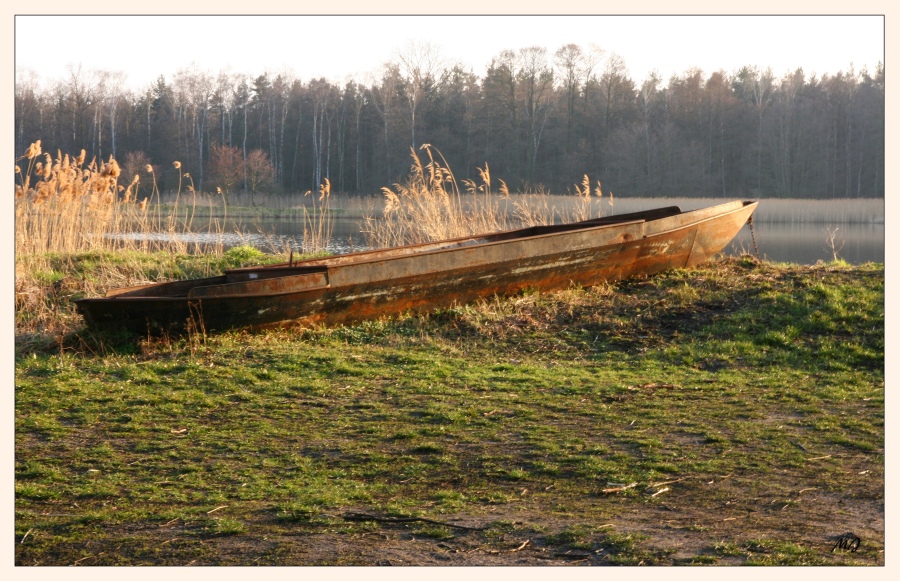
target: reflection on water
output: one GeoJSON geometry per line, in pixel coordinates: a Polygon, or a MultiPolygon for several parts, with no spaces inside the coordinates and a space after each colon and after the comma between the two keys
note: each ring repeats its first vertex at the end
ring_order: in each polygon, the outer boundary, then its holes
{"type": "MultiPolygon", "coordinates": [[[[833,259],[834,255],[830,243],[830,230],[834,232],[834,249],[837,253],[838,257],[852,264],[871,262],[883,263],[885,259],[884,224],[840,224],[836,225],[812,224],[792,224],[755,222],[753,227],[760,255],[772,261],[805,264],[813,264],[820,260],[827,261],[833,259]]],[[[755,253],[749,227],[745,225],[726,250],[731,254],[739,254],[743,251],[755,253]]]]}
{"type": "MultiPolygon", "coordinates": [[[[790,224],[757,222],[753,225],[760,256],[774,261],[813,264],[820,260],[832,260],[833,253],[829,243],[829,229],[836,227],[819,224],[790,224]]],[[[179,241],[191,243],[221,243],[227,247],[248,244],[270,252],[280,252],[289,248],[302,253],[303,220],[268,219],[255,221],[251,227],[246,224],[232,225],[230,232],[224,234],[196,233],[175,235],[179,241]]],[[[835,234],[835,248],[839,257],[853,264],[868,262],[884,262],[884,224],[838,224],[835,234]]],[[[365,236],[360,230],[360,219],[336,218],[328,251],[337,254],[359,251],[367,249],[365,236]]],[[[727,254],[755,253],[749,227],[745,226],[725,250],[727,254]]],[[[156,240],[165,240],[171,236],[167,233],[127,234],[118,236],[156,240]]]]}

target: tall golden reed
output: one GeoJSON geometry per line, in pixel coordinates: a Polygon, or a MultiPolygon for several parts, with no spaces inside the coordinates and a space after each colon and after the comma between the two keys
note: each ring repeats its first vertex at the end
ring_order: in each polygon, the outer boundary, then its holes
{"type": "Polygon", "coordinates": [[[365,216],[363,231],[370,246],[385,247],[460,237],[480,232],[496,231],[509,228],[507,213],[499,209],[499,202],[492,191],[489,167],[479,168],[482,184],[476,184],[470,180],[462,180],[468,194],[464,200],[459,184],[440,151],[428,144],[420,146],[427,156],[427,164],[422,160],[415,150],[411,150],[412,163],[408,177],[403,183],[395,183],[393,188],[381,188],[386,200],[382,219],[365,216]]]}
{"type": "Polygon", "coordinates": [[[384,195],[384,210],[381,219],[367,215],[361,228],[370,247],[385,247],[426,242],[553,223],[558,219],[565,221],[584,220],[602,215],[602,195],[600,181],[592,191],[590,179],[585,175],[582,185],[574,185],[578,201],[574,209],[557,209],[559,198],[540,186],[516,196],[512,203],[508,185],[498,178],[499,187],[496,193],[492,187],[494,181],[487,163],[482,167],[476,167],[480,181],[461,179],[462,190],[441,152],[429,144],[420,146],[427,156],[427,164],[422,160],[415,150],[411,150],[412,163],[409,174],[403,183],[395,183],[393,188],[381,188],[384,195]]]}
{"type": "Polygon", "coordinates": [[[183,234],[191,232],[197,201],[193,181],[188,173],[181,173],[180,161],[173,164],[179,173],[179,186],[174,207],[164,214],[154,169],[150,164],[145,167],[152,187],[148,196],[140,196],[141,177],[136,174],[126,186],[119,183],[122,170],[113,156],[104,162],[94,159],[87,163],[84,149],[76,157],[58,151],[55,159],[41,150],[41,142],[36,140],[16,162],[15,208],[16,226],[15,252],[18,256],[54,252],[66,253],[99,250],[164,250],[175,252],[197,251],[219,253],[223,250],[221,241],[204,244],[189,244],[183,234]],[[192,206],[182,216],[178,208],[183,180],[188,180],[187,191],[192,194],[192,206]],[[24,168],[17,164],[23,160],[28,162],[24,168]]]}
{"type": "MultiPolygon", "coordinates": [[[[319,187],[319,197],[312,196],[312,210],[303,207],[304,222],[303,231],[302,253],[319,254],[327,251],[334,227],[334,218],[330,207],[331,185],[329,178],[324,178],[319,187]]],[[[310,196],[311,191],[307,191],[303,196],[310,196]]]]}

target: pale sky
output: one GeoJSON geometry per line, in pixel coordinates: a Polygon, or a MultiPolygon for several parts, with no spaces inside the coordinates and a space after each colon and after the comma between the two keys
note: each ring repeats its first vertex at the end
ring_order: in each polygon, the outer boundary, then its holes
{"type": "Polygon", "coordinates": [[[547,48],[551,56],[563,44],[574,43],[587,50],[592,44],[622,57],[632,79],[638,84],[655,69],[664,81],[695,66],[707,74],[719,70],[732,73],[745,65],[769,68],[777,77],[802,67],[808,75],[874,68],[884,60],[884,16],[837,16],[685,16],[506,16],[405,16],[381,15],[359,16],[215,16],[211,15],[71,16],[15,16],[16,73],[29,69],[37,72],[42,84],[66,77],[66,66],[126,73],[126,86],[141,90],[162,74],[170,81],[176,71],[192,66],[214,75],[225,70],[254,77],[267,71],[275,74],[286,71],[303,80],[322,77],[337,83],[355,77],[362,81],[412,40],[432,42],[449,62],[459,62],[480,76],[499,51],[537,45],[547,48]]]}

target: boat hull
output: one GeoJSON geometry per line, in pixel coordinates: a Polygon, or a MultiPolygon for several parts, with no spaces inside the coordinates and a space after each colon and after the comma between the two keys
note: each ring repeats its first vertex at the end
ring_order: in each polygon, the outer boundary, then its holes
{"type": "Polygon", "coordinates": [[[533,229],[538,235],[524,235],[522,231],[313,260],[287,265],[240,269],[210,279],[151,285],[112,293],[104,298],[78,300],[77,307],[90,326],[119,326],[141,333],[181,332],[193,326],[196,330],[213,331],[242,327],[254,329],[293,325],[342,325],[413,311],[422,312],[462,304],[496,295],[509,295],[528,289],[547,291],[622,279],[639,274],[650,275],[670,268],[692,266],[706,261],[725,247],[752,215],[756,202],[736,202],[693,212],[661,211],[663,218],[645,219],[652,212],[623,216],[619,223],[602,223],[533,229]]]}

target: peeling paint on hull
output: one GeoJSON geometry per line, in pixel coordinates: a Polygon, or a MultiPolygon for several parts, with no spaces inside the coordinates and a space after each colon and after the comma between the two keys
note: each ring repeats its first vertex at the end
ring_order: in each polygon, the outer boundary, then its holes
{"type": "Polygon", "coordinates": [[[672,207],[566,225],[538,227],[453,240],[336,256],[287,264],[230,270],[218,277],[113,290],[105,297],[75,301],[78,309],[90,326],[119,326],[141,333],[182,332],[190,320],[208,331],[245,327],[254,329],[286,325],[340,325],[412,311],[428,311],[498,295],[509,295],[528,289],[546,291],[566,288],[572,285],[587,286],[641,274],[653,274],[669,268],[696,265],[712,257],[731,241],[756,208],[757,202],[734,202],[687,213],[672,207]]]}

